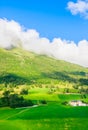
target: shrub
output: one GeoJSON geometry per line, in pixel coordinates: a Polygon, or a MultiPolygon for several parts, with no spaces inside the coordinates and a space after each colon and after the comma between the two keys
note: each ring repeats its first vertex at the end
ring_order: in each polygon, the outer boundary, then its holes
{"type": "Polygon", "coordinates": [[[80,87],[78,85],[74,85],[73,87],[74,89],[78,89],[80,87]]]}
{"type": "Polygon", "coordinates": [[[41,104],[47,104],[46,100],[41,100],[41,102],[40,100],[41,104]]]}
{"type": "Polygon", "coordinates": [[[28,93],[28,90],[26,89],[22,89],[20,93],[20,94],[25,95],[29,94],[28,93]]]}
{"type": "Polygon", "coordinates": [[[69,93],[69,88],[64,88],[64,93],[69,93]]]}
{"type": "Polygon", "coordinates": [[[69,102],[65,101],[61,103],[64,105],[67,105],[68,103],[69,102]]]}

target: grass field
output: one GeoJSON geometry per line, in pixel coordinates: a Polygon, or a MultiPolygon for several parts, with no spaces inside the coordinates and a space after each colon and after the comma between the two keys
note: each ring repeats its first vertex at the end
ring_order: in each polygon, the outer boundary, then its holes
{"type": "Polygon", "coordinates": [[[35,93],[33,88],[30,93],[26,98],[30,99],[30,98],[34,100],[34,99],[38,100],[36,101],[43,100],[45,96],[45,98],[47,102],[48,103],[44,105],[42,104],[41,106],[41,104],[36,107],[18,108],[14,109],[8,108],[0,108],[0,129],[3,130],[36,130],[49,130],[47,129],[56,130],[87,130],[88,126],[88,107],[72,107],[68,105],[67,106],[63,105],[62,106],[62,102],[67,101],[81,99],[80,95],[74,94],[47,94],[46,88],[45,91],[43,91],[39,88],[37,91],[35,88],[35,93]],[[37,92],[36,97],[35,94],[36,90],[37,92]],[[41,95],[39,94],[41,93],[41,95]],[[40,93],[39,92],[40,90],[40,93]]]}
{"type": "Polygon", "coordinates": [[[44,119],[40,120],[15,120],[7,121],[3,121],[2,124],[0,122],[0,128],[3,130],[8,130],[6,129],[11,130],[35,130],[36,127],[36,130],[50,130],[48,129],[55,130],[87,130],[88,126],[87,119],[85,118],[80,119],[78,118],[70,118],[66,119],[68,118],[62,119],[62,118],[60,119],[46,119],[42,120],[44,119]]]}
{"type": "Polygon", "coordinates": [[[4,108],[0,109],[0,116],[1,114],[0,121],[0,129],[3,130],[22,130],[35,130],[36,127],[36,130],[49,130],[47,129],[56,130],[87,130],[88,126],[88,107],[77,107],[63,106],[56,102],[52,102],[46,105],[39,106],[35,108],[28,108],[14,109],[4,108]],[[2,114],[3,113],[4,113],[3,116],[2,114]]]}

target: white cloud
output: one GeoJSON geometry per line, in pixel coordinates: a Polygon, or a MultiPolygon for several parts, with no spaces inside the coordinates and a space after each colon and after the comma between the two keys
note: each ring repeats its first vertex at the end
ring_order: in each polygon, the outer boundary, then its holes
{"type": "Polygon", "coordinates": [[[75,15],[79,14],[85,18],[88,19],[88,0],[77,0],[77,2],[76,3],[71,1],[69,2],[68,3],[67,7],[71,12],[74,16],[75,15]]]}
{"type": "Polygon", "coordinates": [[[83,66],[88,67],[88,41],[86,40],[79,41],[78,45],[72,41],[63,40],[60,38],[54,38],[52,42],[48,41],[50,40],[46,38],[41,38],[36,30],[30,30],[30,29],[25,31],[22,26],[18,23],[14,21],[13,20],[9,21],[5,19],[0,19],[0,48],[4,48],[6,49],[14,47],[19,47],[19,46],[25,49],[26,50],[34,52],[38,54],[43,54],[54,57],[54,58],[67,61],[73,63],[78,64],[83,66]]]}

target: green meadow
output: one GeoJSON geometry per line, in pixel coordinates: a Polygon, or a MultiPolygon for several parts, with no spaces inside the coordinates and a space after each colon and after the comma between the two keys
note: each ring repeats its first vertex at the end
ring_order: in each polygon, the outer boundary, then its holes
{"type": "Polygon", "coordinates": [[[36,89],[32,88],[31,90],[30,88],[30,94],[24,96],[25,98],[30,99],[37,102],[38,104],[38,105],[34,107],[16,108],[12,109],[7,107],[3,108],[0,109],[0,129],[5,130],[17,130],[15,129],[22,130],[35,130],[36,127],[36,130],[49,130],[47,129],[56,130],[81,130],[86,130],[88,127],[88,106],[82,107],[76,106],[78,107],[73,107],[68,105],[64,105],[63,103],[64,101],[77,100],[82,100],[80,94],[58,94],[52,93],[54,94],[48,94],[45,88],[40,88],[36,89]],[[45,104],[41,104],[38,102],[42,100],[46,100],[47,103],[45,104]],[[41,96],[40,94],[41,92],[41,96]]]}
{"type": "MultiPolygon", "coordinates": [[[[3,98],[4,94],[8,99],[9,97],[3,92],[9,92],[9,95],[13,94],[17,94],[22,97],[26,100],[31,100],[34,104],[33,106],[21,107],[11,108],[7,106],[0,107],[0,130],[87,130],[88,128],[88,106],[78,106],[74,107],[69,105],[69,101],[76,100],[80,100],[85,102],[88,103],[88,68],[86,68],[73,64],[67,62],[54,59],[53,58],[42,55],[42,56],[29,52],[23,50],[18,48],[18,49],[7,50],[1,49],[0,50],[0,98],[3,98]],[[27,90],[27,94],[23,94],[22,92],[23,90],[27,90]]],[[[0,102],[1,104],[1,99],[0,102]]]]}
{"type": "Polygon", "coordinates": [[[88,107],[77,107],[63,106],[60,104],[56,102],[51,102],[46,105],[42,105],[34,108],[26,108],[14,109],[4,108],[0,109],[0,115],[3,115],[0,118],[0,129],[5,130],[17,130],[15,129],[24,130],[34,130],[36,127],[36,130],[46,130],[50,129],[54,130],[76,130],[74,129],[81,130],[86,130],[88,127],[88,107]]]}

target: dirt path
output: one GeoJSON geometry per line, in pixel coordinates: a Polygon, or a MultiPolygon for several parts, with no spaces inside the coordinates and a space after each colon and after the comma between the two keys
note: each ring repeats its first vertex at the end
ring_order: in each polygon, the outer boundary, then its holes
{"type": "Polygon", "coordinates": [[[23,109],[23,110],[20,111],[21,111],[15,114],[13,114],[13,115],[6,117],[5,120],[8,120],[9,118],[11,118],[24,112],[29,110],[30,108],[38,107],[39,105],[35,105],[30,107],[21,107],[21,108],[16,108],[16,109],[23,109]],[[24,108],[24,109],[23,108],[24,108]]]}

